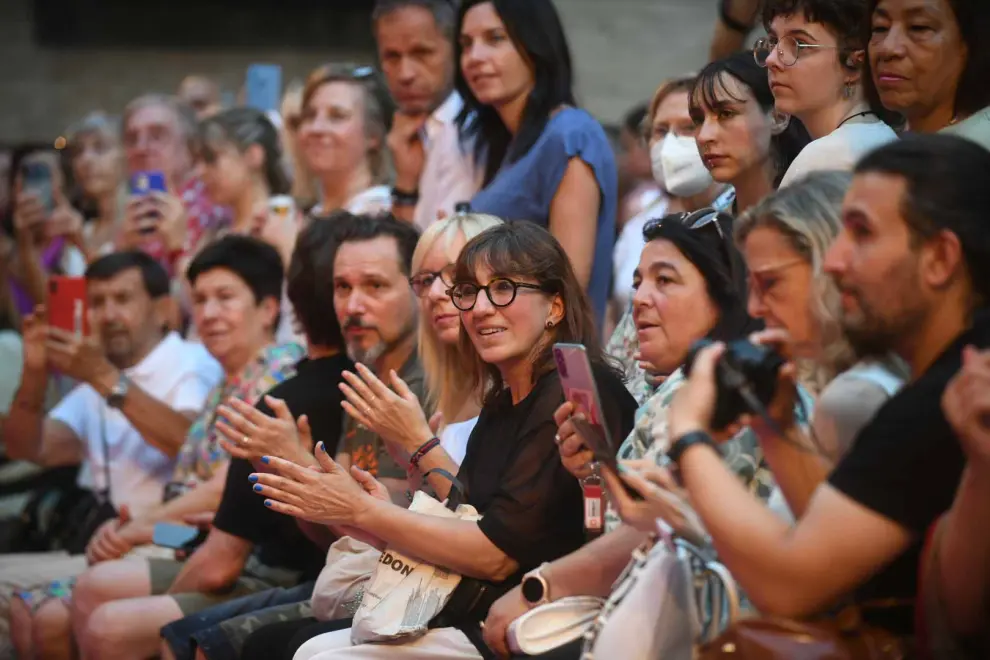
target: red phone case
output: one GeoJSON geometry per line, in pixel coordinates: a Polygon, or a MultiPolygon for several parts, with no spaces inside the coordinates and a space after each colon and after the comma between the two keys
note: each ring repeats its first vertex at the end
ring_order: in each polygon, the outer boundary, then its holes
{"type": "Polygon", "coordinates": [[[49,279],[49,295],[47,307],[49,325],[73,333],[84,335],[89,335],[88,311],[86,293],[86,282],[84,277],[52,276],[49,279]]]}

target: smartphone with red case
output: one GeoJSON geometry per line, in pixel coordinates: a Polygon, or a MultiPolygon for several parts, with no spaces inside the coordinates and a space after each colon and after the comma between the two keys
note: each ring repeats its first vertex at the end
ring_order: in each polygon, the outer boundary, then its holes
{"type": "Polygon", "coordinates": [[[52,275],[49,279],[49,293],[47,306],[48,322],[50,326],[56,327],[79,336],[89,335],[88,311],[86,291],[86,281],[84,277],[73,277],[52,275]]]}

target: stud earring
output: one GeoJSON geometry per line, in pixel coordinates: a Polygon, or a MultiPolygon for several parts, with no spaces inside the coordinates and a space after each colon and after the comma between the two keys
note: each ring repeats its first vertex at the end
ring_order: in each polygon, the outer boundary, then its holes
{"type": "Polygon", "coordinates": [[[547,320],[545,325],[546,329],[552,329],[554,326],[554,322],[551,320],[547,320]]]}

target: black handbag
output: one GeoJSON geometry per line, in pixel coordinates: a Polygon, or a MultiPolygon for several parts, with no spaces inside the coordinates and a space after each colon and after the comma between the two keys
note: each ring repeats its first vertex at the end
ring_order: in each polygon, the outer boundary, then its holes
{"type": "Polygon", "coordinates": [[[101,407],[101,442],[104,459],[104,488],[98,491],[80,488],[74,484],[69,487],[55,485],[38,490],[28,502],[20,518],[17,532],[13,535],[12,552],[33,552],[64,551],[70,554],[82,554],[96,531],[107,521],[119,517],[111,499],[110,454],[104,412],[101,407]]]}

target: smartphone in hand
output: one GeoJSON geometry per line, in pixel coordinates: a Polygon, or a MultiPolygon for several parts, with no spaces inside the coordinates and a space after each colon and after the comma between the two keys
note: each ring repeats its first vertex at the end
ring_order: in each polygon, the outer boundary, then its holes
{"type": "Polygon", "coordinates": [[[86,281],[84,277],[73,277],[53,275],[49,277],[49,288],[47,305],[48,321],[49,325],[74,334],[78,337],[89,335],[88,312],[86,289],[86,281]]]}
{"type": "MultiPolygon", "coordinates": [[[[156,192],[164,193],[168,191],[165,176],[162,171],[142,171],[134,173],[130,179],[129,191],[132,196],[146,196],[156,192]]],[[[138,230],[142,234],[148,234],[153,233],[160,218],[158,212],[151,212],[142,218],[138,230]]]]}
{"type": "Polygon", "coordinates": [[[36,196],[47,214],[51,213],[54,209],[54,179],[52,170],[47,163],[35,161],[22,163],[21,170],[21,184],[23,190],[36,196]]]}

